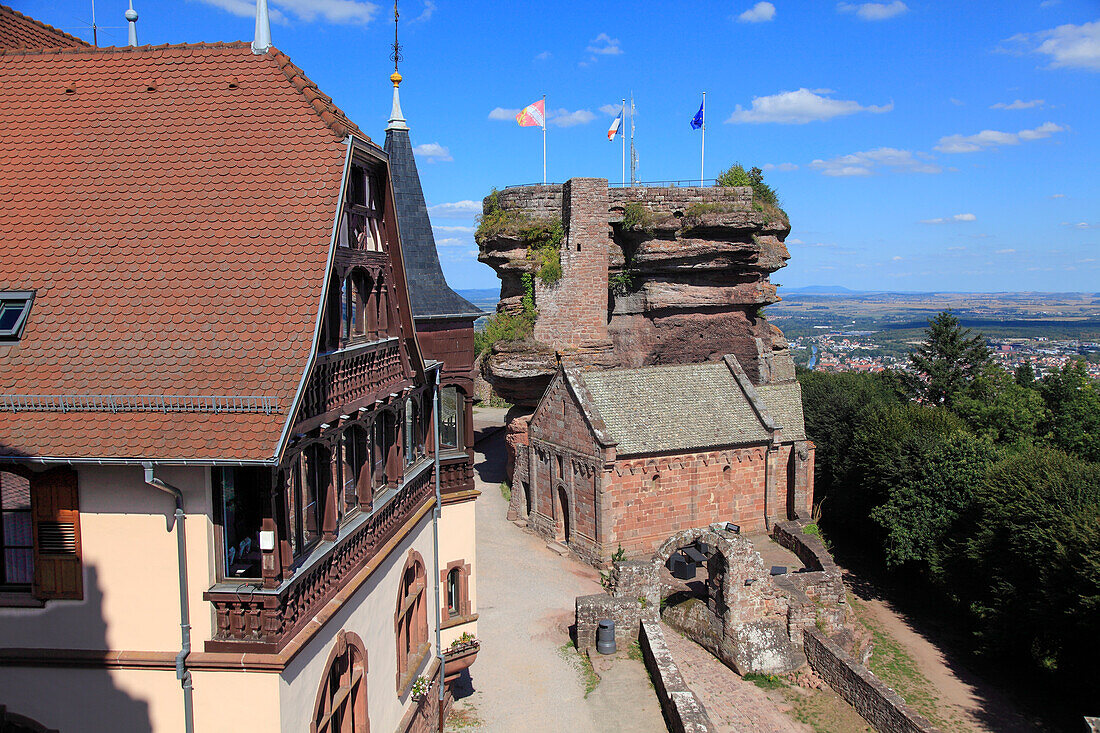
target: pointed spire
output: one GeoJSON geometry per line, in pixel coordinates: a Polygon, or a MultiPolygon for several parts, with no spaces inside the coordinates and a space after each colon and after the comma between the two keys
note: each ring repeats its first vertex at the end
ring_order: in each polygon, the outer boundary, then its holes
{"type": "Polygon", "coordinates": [[[252,52],[256,54],[263,54],[272,46],[268,6],[267,0],[257,0],[256,9],[256,13],[255,36],[252,45],[252,52]]]}
{"type": "Polygon", "coordinates": [[[396,71],[391,75],[390,79],[394,86],[393,95],[393,101],[389,123],[386,130],[409,130],[401,109],[398,88],[402,78],[400,74],[396,71]]]}
{"type": "Polygon", "coordinates": [[[128,10],[123,14],[128,22],[128,45],[135,48],[138,44],[136,29],[136,23],[138,19],[138,13],[133,9],[132,0],[130,0],[128,10]]]}

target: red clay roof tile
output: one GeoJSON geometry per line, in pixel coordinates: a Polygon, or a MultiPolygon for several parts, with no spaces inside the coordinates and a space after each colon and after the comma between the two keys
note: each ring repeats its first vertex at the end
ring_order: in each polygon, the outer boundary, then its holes
{"type": "Polygon", "coordinates": [[[21,341],[0,345],[0,394],[99,395],[103,394],[272,396],[281,413],[118,413],[0,412],[0,454],[80,458],[105,458],[265,460],[273,457],[311,350],[346,151],[345,134],[362,134],[280,51],[255,56],[245,43],[0,53],[0,108],[5,110],[0,135],[0,290],[33,290],[37,293],[21,341]]]}
{"type": "Polygon", "coordinates": [[[89,47],[88,43],[60,30],[22,14],[7,6],[0,5],[0,48],[22,48],[89,47]]]}

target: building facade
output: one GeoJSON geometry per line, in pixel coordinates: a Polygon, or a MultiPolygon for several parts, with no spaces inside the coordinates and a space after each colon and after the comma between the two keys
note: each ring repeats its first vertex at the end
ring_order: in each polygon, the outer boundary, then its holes
{"type": "Polygon", "coordinates": [[[525,519],[538,534],[564,544],[595,566],[606,565],[621,548],[627,557],[649,556],[673,533],[719,522],[734,522],[746,533],[768,531],[775,522],[809,514],[813,500],[813,444],[805,438],[799,383],[754,386],[734,356],[728,354],[721,362],[591,371],[561,367],[529,420],[526,444],[518,447],[509,516],[525,519]]]}
{"type": "Polygon", "coordinates": [[[0,60],[5,129],[0,140],[0,387],[0,716],[14,730],[158,730],[406,731],[435,729],[440,715],[439,666],[446,662],[449,680],[476,656],[473,584],[472,509],[439,520],[436,484],[466,491],[469,463],[456,434],[460,420],[443,421],[437,475],[434,389],[446,367],[418,346],[389,159],[279,50],[241,43],[98,49],[38,40],[25,43],[5,36],[0,60]],[[440,614],[455,622],[439,629],[440,614]]]}

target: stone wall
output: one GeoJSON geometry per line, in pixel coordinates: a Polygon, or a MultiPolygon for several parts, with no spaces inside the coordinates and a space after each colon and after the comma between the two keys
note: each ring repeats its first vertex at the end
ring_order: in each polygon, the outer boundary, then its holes
{"type": "Polygon", "coordinates": [[[795,554],[803,562],[807,570],[799,573],[788,574],[791,581],[813,600],[826,606],[837,606],[846,604],[846,593],[840,569],[817,535],[807,534],[803,531],[807,523],[803,521],[782,521],[773,526],[773,537],[775,541],[795,554]]]}
{"type": "Polygon", "coordinates": [[[601,620],[610,619],[615,622],[615,635],[617,651],[626,652],[632,643],[638,640],[639,626],[643,621],[656,622],[659,617],[659,606],[643,603],[637,598],[614,597],[602,593],[576,598],[576,626],[577,648],[582,651],[595,651],[597,628],[601,620]]]}
{"type": "Polygon", "coordinates": [[[685,682],[666,644],[659,624],[649,621],[641,623],[639,642],[647,668],[661,704],[670,731],[674,733],[705,733],[716,730],[704,707],[685,682]]]}
{"type": "Polygon", "coordinates": [[[809,629],[805,632],[804,649],[809,664],[827,684],[850,704],[880,733],[933,733],[938,730],[926,719],[907,706],[901,696],[881,682],[874,674],[854,660],[817,630],[809,629]]]}
{"type": "MultiPolygon", "coordinates": [[[[779,299],[768,277],[790,258],[783,240],[791,227],[782,213],[753,202],[750,188],[608,188],[605,179],[574,178],[562,185],[512,187],[496,193],[498,205],[536,219],[560,219],[566,234],[561,250],[563,278],[555,285],[535,282],[536,318],[533,337],[524,341],[498,344],[483,365],[483,373],[499,395],[517,404],[534,406],[553,375],[557,354],[568,354],[578,364],[602,368],[713,361],[733,352],[756,384],[793,380],[793,363],[781,332],[762,317],[761,308],[779,299]],[[648,212],[649,222],[624,225],[623,214],[630,203],[638,203],[648,212]]],[[[479,239],[479,260],[494,268],[502,282],[500,309],[515,312],[522,308],[522,273],[534,273],[537,265],[517,231],[501,231],[492,238],[479,239]]]]}

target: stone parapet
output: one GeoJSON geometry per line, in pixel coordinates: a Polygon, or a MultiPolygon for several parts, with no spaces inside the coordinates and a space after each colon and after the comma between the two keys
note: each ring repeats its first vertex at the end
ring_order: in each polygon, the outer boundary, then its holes
{"type": "Polygon", "coordinates": [[[654,622],[643,622],[640,627],[639,642],[645,662],[661,704],[670,731],[674,733],[705,733],[716,730],[705,709],[695,694],[687,685],[666,644],[660,626],[654,622]]]}
{"type": "Polygon", "coordinates": [[[880,733],[939,733],[937,729],[926,719],[908,706],[902,697],[883,683],[865,667],[857,662],[836,645],[815,629],[806,629],[804,641],[804,650],[809,664],[827,684],[850,704],[880,733]]]}
{"type": "Polygon", "coordinates": [[[617,598],[602,593],[593,595],[576,597],[576,622],[577,648],[583,652],[596,649],[596,636],[598,625],[601,620],[612,619],[615,624],[615,638],[618,651],[625,651],[638,637],[640,625],[643,621],[657,621],[659,617],[658,607],[640,602],[638,598],[617,598]]]}

